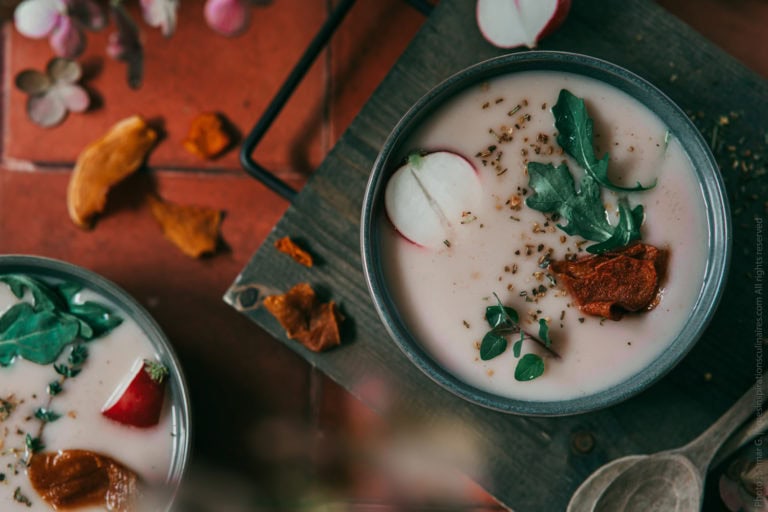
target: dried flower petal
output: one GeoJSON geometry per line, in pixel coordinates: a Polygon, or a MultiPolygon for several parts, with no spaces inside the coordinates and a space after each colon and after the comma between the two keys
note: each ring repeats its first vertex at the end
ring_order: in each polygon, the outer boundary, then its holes
{"type": "Polygon", "coordinates": [[[56,54],[62,57],[71,58],[76,58],[82,53],[85,47],[85,37],[81,30],[69,16],[60,16],[58,22],[49,35],[49,43],[56,54]]]}
{"type": "Polygon", "coordinates": [[[145,20],[150,27],[161,28],[162,34],[166,37],[170,37],[175,31],[177,19],[177,13],[179,6],[179,0],[141,0],[141,5],[145,20]]]}
{"type": "Polygon", "coordinates": [[[71,84],[77,82],[82,77],[82,69],[78,62],[64,58],[58,57],[53,59],[47,64],[46,69],[48,75],[53,81],[60,82],[69,83],[71,84]]]}
{"type": "Polygon", "coordinates": [[[29,95],[37,95],[46,91],[52,84],[52,82],[49,76],[38,71],[29,69],[31,70],[22,70],[15,78],[15,84],[17,88],[29,95]]]}
{"type": "Polygon", "coordinates": [[[140,116],[133,116],[117,123],[101,138],[88,145],[80,154],[70,179],[67,194],[67,204],[70,217],[76,225],[86,228],[90,226],[92,218],[103,210],[106,204],[107,195],[111,187],[138,169],[157,140],[157,134],[140,116]]]}
{"type": "Polygon", "coordinates": [[[87,28],[96,31],[105,28],[107,24],[107,18],[104,11],[99,4],[91,0],[68,0],[69,8],[69,16],[87,28]]]}
{"type": "Polygon", "coordinates": [[[227,36],[235,36],[244,30],[249,22],[250,10],[247,2],[243,0],[207,0],[204,9],[204,13],[206,21],[211,28],[221,34],[227,36]]]}
{"type": "Polygon", "coordinates": [[[292,240],[286,236],[275,241],[275,246],[278,251],[288,255],[300,264],[309,267],[313,267],[313,260],[311,255],[306,251],[300,247],[292,240]]]}
{"type": "Polygon", "coordinates": [[[14,12],[14,22],[17,30],[24,36],[37,39],[45,37],[52,31],[57,24],[60,17],[66,13],[66,6],[63,0],[25,0],[18,5],[14,12]]]}
{"type": "Polygon", "coordinates": [[[86,111],[90,103],[90,99],[86,91],[81,87],[77,85],[63,83],[54,85],[49,93],[57,95],[61,100],[67,109],[72,112],[82,112],[86,111]]]}
{"type": "Polygon", "coordinates": [[[278,321],[285,330],[288,337],[297,340],[309,349],[318,352],[338,346],[341,342],[339,327],[341,319],[334,302],[320,303],[310,285],[306,283],[299,283],[283,295],[269,296],[264,299],[264,306],[278,321]]]}
{"type": "Polygon", "coordinates": [[[183,142],[184,147],[191,153],[203,159],[212,159],[224,152],[232,143],[232,139],[226,129],[222,118],[219,114],[212,112],[207,112],[199,115],[193,120],[186,138],[183,142]]]}
{"type": "Polygon", "coordinates": [[[574,261],[552,261],[550,268],[560,282],[576,300],[583,312],[590,315],[619,320],[625,311],[633,312],[652,308],[658,295],[659,283],[665,272],[668,252],[647,244],[638,243],[621,249],[578,259],[574,261]]]}
{"type": "Polygon", "coordinates": [[[66,117],[67,111],[66,106],[62,100],[58,95],[47,92],[46,93],[33,96],[30,96],[27,102],[27,112],[31,120],[42,127],[49,127],[57,125],[66,117]]]}
{"type": "Polygon", "coordinates": [[[165,236],[183,252],[189,256],[196,258],[215,252],[219,237],[219,228],[222,218],[221,211],[209,208],[176,204],[151,196],[149,200],[152,214],[161,226],[165,236]]]}

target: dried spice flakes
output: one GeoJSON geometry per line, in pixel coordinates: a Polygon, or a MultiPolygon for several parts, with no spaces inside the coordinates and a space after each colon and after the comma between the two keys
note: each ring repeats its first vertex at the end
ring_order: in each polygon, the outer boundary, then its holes
{"type": "Polygon", "coordinates": [[[289,338],[296,340],[309,349],[318,352],[338,346],[341,342],[339,328],[341,316],[334,302],[320,303],[310,285],[306,283],[299,283],[286,293],[282,295],[269,296],[264,299],[264,306],[280,323],[289,338]]]}
{"type": "Polygon", "coordinates": [[[138,494],[138,478],[136,474],[111,458],[90,451],[78,450],[65,450],[57,452],[36,454],[32,457],[27,470],[30,482],[37,493],[56,510],[67,510],[85,507],[100,506],[116,512],[128,512],[135,509],[135,501],[138,494]]]}
{"type": "Polygon", "coordinates": [[[300,264],[309,267],[313,267],[313,258],[309,253],[300,247],[292,240],[286,236],[275,241],[274,245],[278,251],[288,255],[300,264]]]}
{"type": "Polygon", "coordinates": [[[575,299],[584,313],[614,320],[619,320],[625,312],[635,312],[654,308],[658,297],[659,284],[666,270],[668,252],[647,244],[638,243],[633,245],[599,255],[583,257],[573,261],[552,261],[549,267],[559,281],[575,299]]]}
{"type": "Polygon", "coordinates": [[[104,210],[110,188],[137,170],[145,160],[146,156],[157,140],[157,134],[140,116],[132,116],[117,123],[101,138],[95,141],[85,148],[79,156],[69,182],[67,194],[67,204],[70,217],[75,224],[84,228],[90,227],[93,217],[104,210]]]}
{"type": "Polygon", "coordinates": [[[205,207],[175,204],[154,196],[148,197],[152,213],[162,228],[165,236],[180,249],[183,253],[195,258],[215,252],[219,238],[219,229],[222,219],[222,211],[205,207]]]}
{"type": "Polygon", "coordinates": [[[213,112],[206,112],[198,115],[193,120],[186,138],[183,142],[183,145],[186,150],[202,159],[212,159],[222,154],[225,150],[229,148],[233,141],[231,135],[227,129],[225,121],[220,114],[213,112]]]}

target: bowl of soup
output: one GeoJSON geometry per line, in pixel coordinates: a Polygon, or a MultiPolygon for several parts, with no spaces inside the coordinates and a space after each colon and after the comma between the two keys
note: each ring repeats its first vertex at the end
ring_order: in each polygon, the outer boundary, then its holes
{"type": "Polygon", "coordinates": [[[494,58],[457,73],[430,91],[405,114],[387,139],[375,163],[365,192],[361,224],[361,248],[366,279],[375,307],[393,341],[418,368],[447,390],[474,403],[504,412],[531,415],[568,415],[606,407],[640,392],[672,369],[698,341],[717,307],[727,273],[731,246],[729,208],[717,165],[703,138],[684,112],[657,88],[628,70],[595,58],[569,53],[532,51],[494,58]]]}
{"type": "Polygon", "coordinates": [[[168,340],[151,316],[123,290],[95,273],[61,261],[25,255],[0,255],[0,509],[5,511],[24,510],[39,512],[55,510],[116,511],[170,510],[187,465],[190,452],[190,418],[188,393],[181,367],[168,340]]]}

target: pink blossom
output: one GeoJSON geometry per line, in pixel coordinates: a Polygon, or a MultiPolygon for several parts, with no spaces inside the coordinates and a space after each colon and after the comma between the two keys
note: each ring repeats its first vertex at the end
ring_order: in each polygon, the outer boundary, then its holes
{"type": "Polygon", "coordinates": [[[45,73],[30,69],[22,71],[15,78],[16,87],[29,95],[27,106],[27,112],[31,120],[40,126],[49,127],[59,124],[66,116],[68,111],[75,112],[84,112],[88,108],[90,100],[86,91],[77,84],[82,74],[81,68],[77,62],[62,58],[55,58],[48,63],[45,73]]]}
{"type": "Polygon", "coordinates": [[[179,0],[141,0],[141,6],[146,23],[152,27],[160,28],[164,37],[170,37],[175,31],[177,19],[177,12],[179,8],[179,0]]]}
{"type": "Polygon", "coordinates": [[[247,0],[207,0],[204,9],[204,13],[206,21],[211,28],[223,35],[228,36],[234,36],[242,32],[248,24],[250,11],[247,0]]]}
{"type": "Polygon", "coordinates": [[[17,7],[14,13],[14,22],[17,29],[24,36],[36,39],[47,37],[54,52],[61,57],[74,58],[81,54],[85,46],[85,37],[82,28],[87,28],[96,30],[104,26],[106,21],[100,8],[91,0],[24,0],[17,7]]]}

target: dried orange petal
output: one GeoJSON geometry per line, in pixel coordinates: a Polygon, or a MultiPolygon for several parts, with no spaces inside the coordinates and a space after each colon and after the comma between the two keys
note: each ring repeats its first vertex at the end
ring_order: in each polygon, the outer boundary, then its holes
{"type": "Polygon", "coordinates": [[[309,267],[313,267],[313,260],[311,255],[306,251],[300,247],[292,240],[286,236],[275,241],[275,246],[277,250],[288,255],[300,264],[309,267]]]}
{"type": "Polygon", "coordinates": [[[132,116],[117,123],[101,138],[92,143],[83,150],[79,156],[69,182],[67,197],[68,212],[74,223],[81,227],[90,227],[93,217],[104,210],[110,188],[138,169],[144,161],[147,154],[157,141],[157,134],[140,116],[132,116]]]}
{"type": "Polygon", "coordinates": [[[211,159],[219,155],[229,147],[232,142],[232,139],[226,128],[225,124],[220,114],[213,112],[206,112],[198,115],[193,120],[186,138],[183,142],[184,148],[191,153],[203,159],[211,159]]]}
{"type": "Polygon", "coordinates": [[[299,283],[286,293],[282,295],[269,296],[264,299],[264,306],[279,322],[290,339],[295,339],[311,350],[318,352],[338,346],[341,342],[340,337],[339,325],[341,320],[338,310],[334,302],[320,303],[310,285],[306,283],[299,283]]]}
{"type": "Polygon", "coordinates": [[[222,211],[204,207],[175,204],[150,195],[149,202],[153,215],[162,228],[164,235],[184,253],[192,257],[198,258],[203,255],[215,252],[219,237],[219,228],[222,218],[222,211]]]}
{"type": "Polygon", "coordinates": [[[571,261],[553,261],[550,265],[551,270],[574,298],[583,312],[590,315],[619,320],[625,312],[634,312],[651,309],[655,306],[660,282],[666,269],[667,251],[659,249],[651,245],[639,243],[621,249],[594,256],[590,256],[571,261]]]}
{"type": "Polygon", "coordinates": [[[56,452],[35,454],[28,465],[27,472],[31,484],[44,501],[57,510],[66,510],[85,507],[100,506],[119,512],[127,512],[133,509],[138,490],[138,478],[136,474],[111,458],[93,452],[82,450],[64,450],[56,452]]]}

